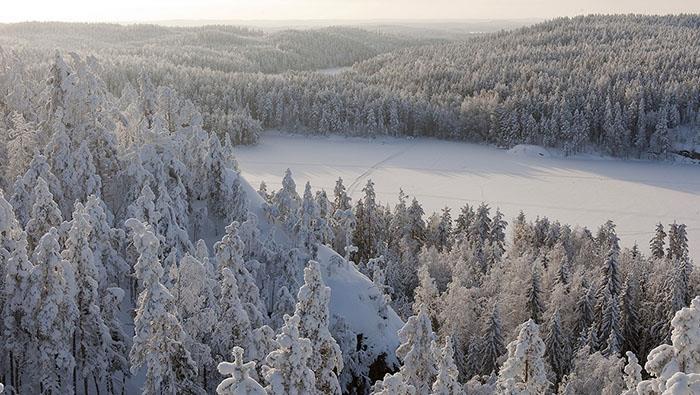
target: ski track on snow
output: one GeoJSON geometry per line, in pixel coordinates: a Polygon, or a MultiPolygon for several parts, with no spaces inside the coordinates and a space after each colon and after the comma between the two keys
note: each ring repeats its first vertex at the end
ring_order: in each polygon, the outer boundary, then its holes
{"type": "Polygon", "coordinates": [[[412,145],[393,154],[392,154],[380,161],[371,166],[364,172],[355,178],[351,184],[347,188],[348,194],[353,195],[356,191],[357,186],[359,185],[362,180],[367,178],[375,171],[379,169],[386,163],[393,159],[397,158],[409,151],[412,147],[412,145]]]}

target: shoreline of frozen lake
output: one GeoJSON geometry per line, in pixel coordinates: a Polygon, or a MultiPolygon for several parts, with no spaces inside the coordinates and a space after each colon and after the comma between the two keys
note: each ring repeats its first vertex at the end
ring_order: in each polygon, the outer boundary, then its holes
{"type": "Polygon", "coordinates": [[[417,197],[427,214],[439,210],[446,205],[452,208],[453,218],[458,215],[460,207],[467,203],[471,205],[484,201],[493,208],[499,207],[510,223],[522,208],[529,220],[541,215],[573,225],[586,226],[593,231],[608,219],[615,221],[623,245],[630,247],[636,240],[642,250],[646,251],[656,223],[661,222],[666,226],[674,221],[687,224],[691,256],[695,262],[700,262],[700,169],[697,165],[661,162],[590,158],[560,158],[510,152],[487,146],[422,138],[412,139],[382,137],[378,138],[317,137],[268,132],[263,134],[259,145],[238,148],[237,156],[243,175],[256,187],[262,180],[272,189],[279,189],[285,168],[290,167],[300,193],[308,180],[314,189],[324,189],[331,195],[337,178],[342,177],[353,201],[362,194],[361,190],[368,179],[373,179],[378,200],[393,207],[401,187],[407,195],[417,197]]]}

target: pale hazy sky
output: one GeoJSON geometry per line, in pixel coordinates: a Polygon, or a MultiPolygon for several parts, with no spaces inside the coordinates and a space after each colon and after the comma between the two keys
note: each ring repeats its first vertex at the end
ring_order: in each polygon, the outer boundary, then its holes
{"type": "Polygon", "coordinates": [[[30,20],[85,21],[151,21],[175,19],[248,20],[323,19],[501,19],[526,18],[549,18],[558,16],[594,13],[645,13],[650,14],[683,13],[700,13],[700,0],[106,0],[0,0],[0,22],[13,22],[30,20]]]}

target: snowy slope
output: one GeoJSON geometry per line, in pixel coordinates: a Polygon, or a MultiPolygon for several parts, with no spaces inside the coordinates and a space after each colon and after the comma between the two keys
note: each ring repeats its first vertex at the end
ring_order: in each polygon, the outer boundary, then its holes
{"type": "MultiPolygon", "coordinates": [[[[329,247],[320,246],[317,259],[320,263],[323,280],[331,289],[330,314],[342,316],[355,333],[364,335],[368,348],[375,357],[386,352],[388,363],[396,363],[395,351],[399,344],[397,332],[403,326],[403,322],[390,307],[386,321],[379,316],[372,300],[381,297],[380,292],[370,280],[329,247]],[[343,263],[339,266],[332,262],[331,258],[340,258],[343,263]]],[[[241,184],[247,195],[250,211],[258,217],[261,230],[263,235],[267,234],[274,229],[277,242],[291,245],[290,238],[282,228],[268,221],[262,211],[264,200],[248,182],[242,177],[241,184]]]]}
{"type": "Polygon", "coordinates": [[[687,164],[596,158],[589,156],[569,158],[532,154],[535,149],[522,147],[512,152],[480,145],[425,139],[314,137],[293,136],[267,132],[258,146],[238,148],[237,157],[245,176],[254,186],[264,180],[271,189],[278,189],[285,169],[290,167],[298,186],[310,181],[313,187],[331,192],[338,177],[342,176],[353,200],[362,195],[362,188],[368,179],[374,179],[378,200],[395,204],[400,187],[409,195],[418,197],[427,214],[449,205],[455,214],[463,204],[478,204],[483,201],[502,210],[509,222],[522,210],[531,220],[538,216],[548,216],[561,222],[595,228],[611,218],[615,222],[624,246],[631,246],[635,241],[646,251],[656,223],[661,222],[665,225],[675,221],[687,223],[691,254],[695,262],[700,261],[700,166],[687,164]]]}

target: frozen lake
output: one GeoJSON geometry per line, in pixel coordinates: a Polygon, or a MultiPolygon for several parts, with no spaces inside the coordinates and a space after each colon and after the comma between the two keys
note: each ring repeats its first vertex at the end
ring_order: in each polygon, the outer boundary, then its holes
{"type": "Polygon", "coordinates": [[[696,165],[586,158],[560,158],[543,156],[528,151],[516,153],[472,144],[423,139],[312,137],[265,133],[258,146],[238,148],[237,155],[243,174],[256,188],[263,179],[270,189],[279,189],[285,168],[291,168],[300,195],[306,182],[310,181],[314,189],[324,188],[331,195],[337,178],[341,176],[353,199],[359,197],[368,178],[374,181],[378,199],[395,205],[400,187],[410,196],[416,196],[428,214],[449,205],[455,218],[465,202],[471,205],[487,202],[492,208],[499,207],[510,223],[522,208],[529,220],[538,216],[547,216],[565,223],[586,226],[594,230],[609,218],[615,222],[623,245],[630,246],[636,241],[645,252],[656,223],[682,222],[687,224],[691,255],[695,262],[700,262],[700,167],[696,165]]]}

